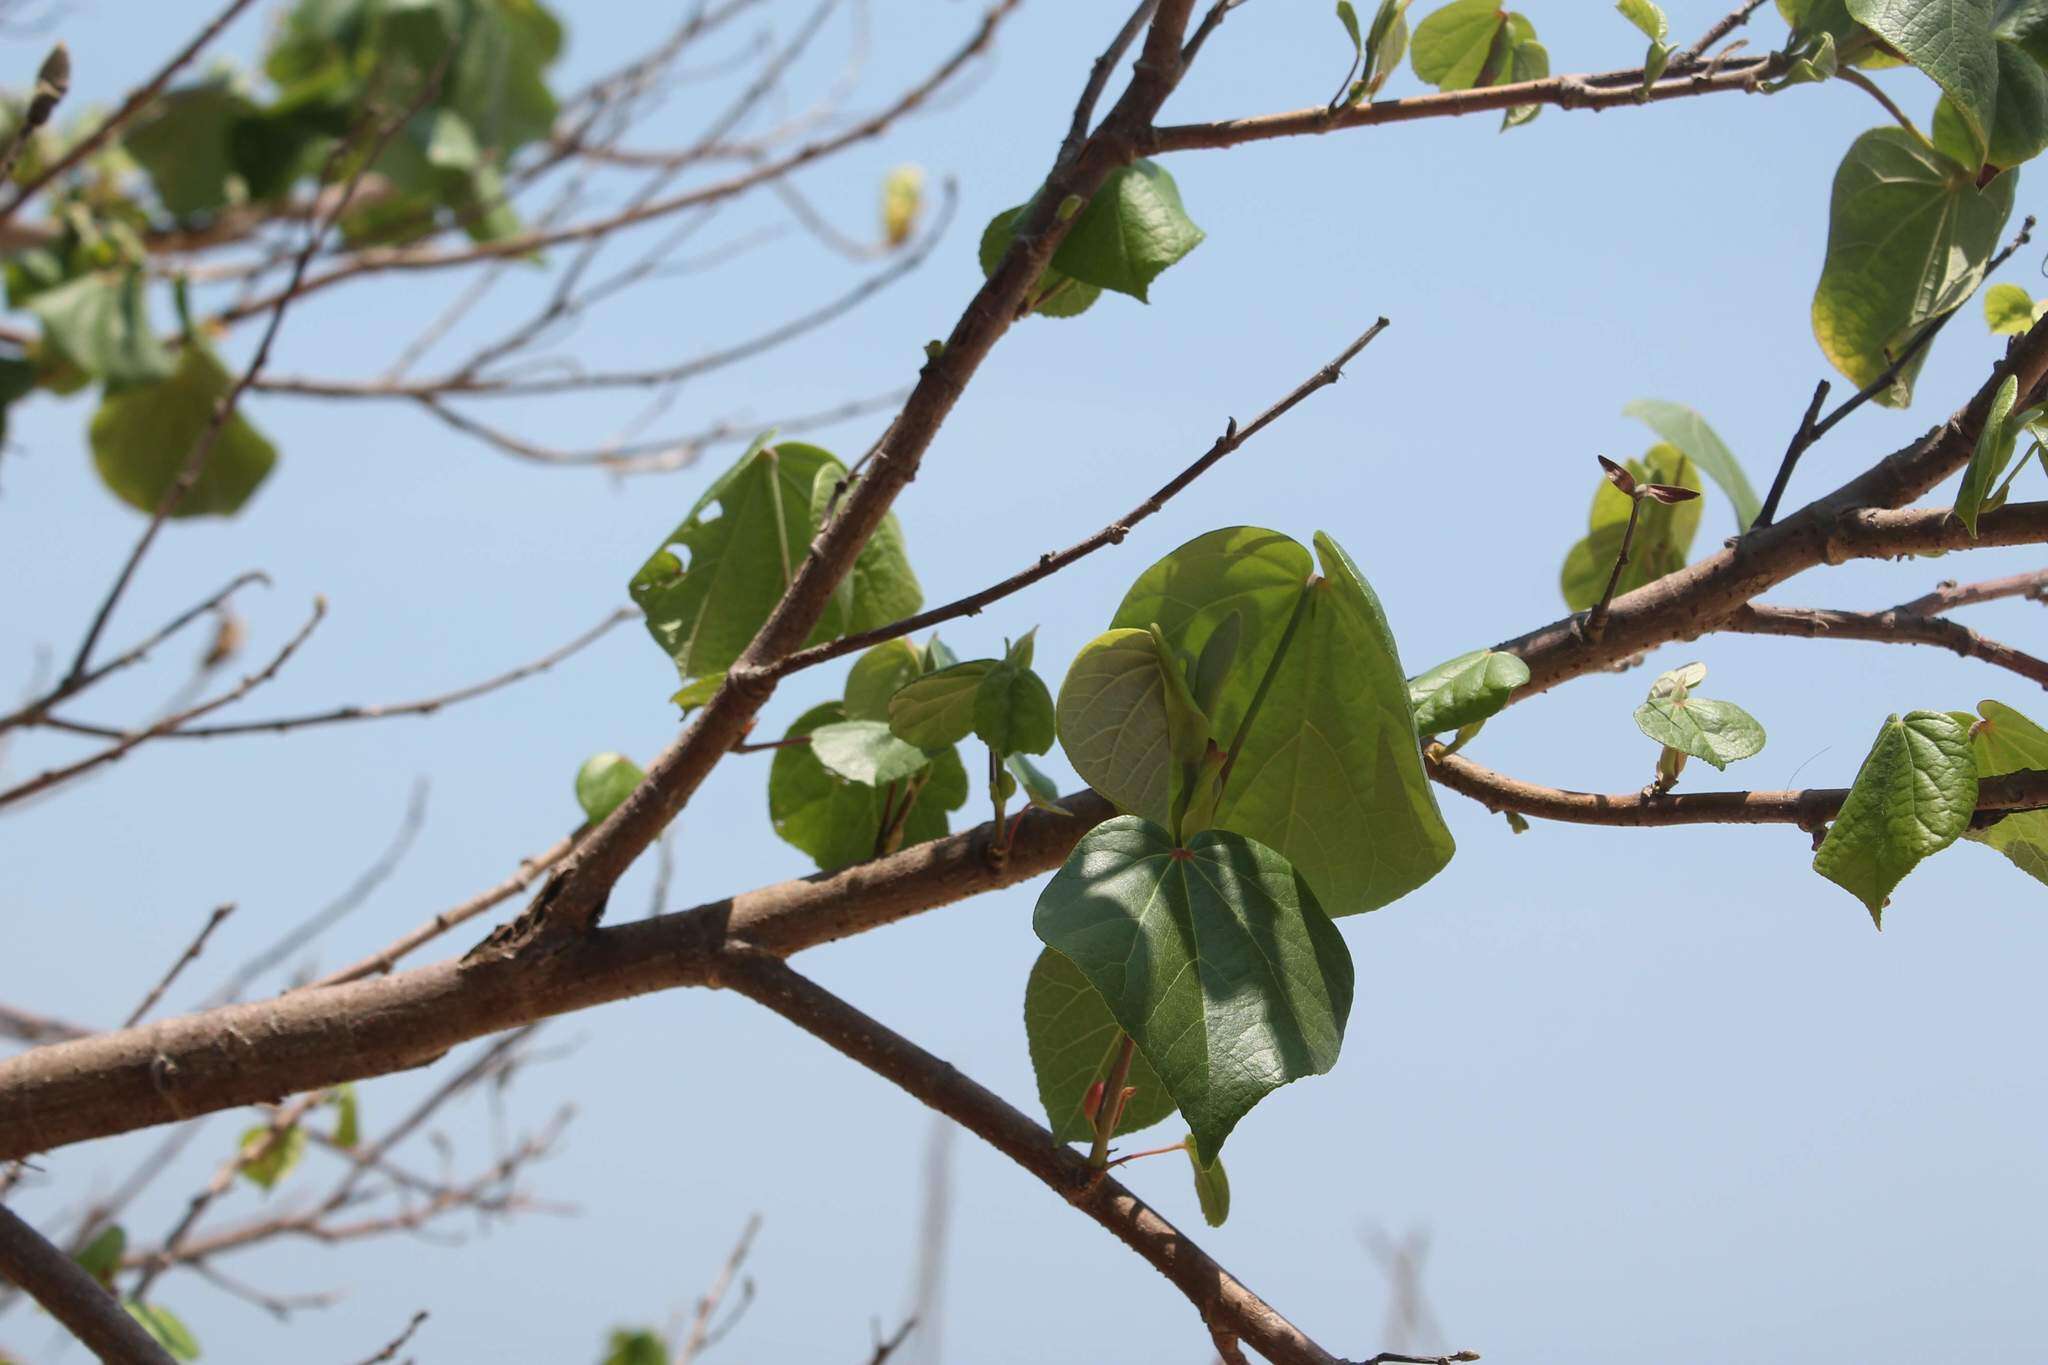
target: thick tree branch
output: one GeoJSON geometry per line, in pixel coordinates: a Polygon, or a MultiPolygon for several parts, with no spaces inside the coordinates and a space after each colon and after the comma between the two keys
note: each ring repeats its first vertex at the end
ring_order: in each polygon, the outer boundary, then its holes
{"type": "Polygon", "coordinates": [[[1119,1182],[1091,1169],[1085,1160],[999,1096],[799,974],[774,956],[737,954],[720,962],[717,983],[757,1001],[975,1133],[1136,1251],[1188,1298],[1211,1331],[1227,1331],[1278,1365],[1342,1365],[1119,1182]]]}
{"type": "Polygon", "coordinates": [[[114,1365],[174,1365],[172,1358],[99,1282],[6,1206],[0,1204],[0,1274],[23,1288],[102,1361],[114,1365]]]}
{"type": "MultiPolygon", "coordinates": [[[[1431,743],[1424,751],[1431,776],[1438,782],[1495,810],[1569,823],[1630,827],[1655,827],[1700,824],[1790,824],[1811,830],[1835,816],[1848,796],[1848,788],[1825,788],[1779,791],[1719,791],[1673,794],[1597,794],[1543,786],[1501,774],[1431,743]]],[[[1978,809],[1981,813],[2048,808],[2048,772],[2024,771],[1981,780],[1978,809]]]]}

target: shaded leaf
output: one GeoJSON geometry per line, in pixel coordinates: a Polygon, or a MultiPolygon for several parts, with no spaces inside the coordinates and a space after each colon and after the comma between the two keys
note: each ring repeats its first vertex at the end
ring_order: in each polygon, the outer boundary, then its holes
{"type": "MultiPolygon", "coordinates": [[[[261,1155],[241,1163],[239,1174],[266,1191],[275,1187],[297,1164],[304,1153],[307,1140],[303,1129],[295,1124],[283,1130],[261,1155]]],[[[240,1146],[242,1153],[249,1153],[271,1136],[272,1128],[266,1124],[253,1127],[244,1132],[240,1146]]]]}
{"type": "Polygon", "coordinates": [[[1230,1189],[1227,1173],[1219,1157],[1206,1166],[1196,1154],[1193,1135],[1190,1133],[1186,1148],[1193,1174],[1193,1179],[1200,1209],[1208,1226],[1221,1227],[1227,1220],[1230,1208],[1230,1189]]]}
{"type": "Polygon", "coordinates": [[[1406,15],[1411,0],[1382,0],[1367,35],[1361,78],[1364,93],[1368,97],[1376,95],[1405,58],[1409,43],[1409,27],[1406,15]]]}
{"type": "MultiPolygon", "coordinates": [[[[1125,1034],[1094,985],[1064,954],[1047,947],[1033,965],[1025,992],[1024,1023],[1039,1095],[1055,1140],[1062,1142],[1089,1141],[1093,1135],[1093,1124],[1083,1108],[1090,1087],[1107,1079],[1125,1034]]],[[[1174,1112],[1173,1100],[1143,1054],[1135,1054],[1125,1083],[1136,1091],[1122,1113],[1115,1136],[1136,1132],[1164,1120],[1174,1112]]]]}
{"type": "MultiPolygon", "coordinates": [[[[1030,295],[1036,302],[1032,311],[1042,316],[1060,318],[1078,316],[1094,304],[1101,294],[1100,287],[1079,281],[1049,263],[1034,285],[1030,295]]],[[[979,244],[978,257],[985,278],[992,274],[1013,240],[1015,222],[1029,208],[1029,203],[998,213],[985,228],[979,244]]]]}
{"type": "Polygon", "coordinates": [[[1483,71],[1505,24],[1505,15],[1495,0],[1456,0],[1426,16],[1415,26],[1410,46],[1410,62],[1417,77],[1445,91],[1468,89],[1480,84],[1483,71]]]}
{"type": "Polygon", "coordinates": [[[1051,748],[1055,737],[1055,704],[1043,680],[1031,669],[1008,659],[991,667],[979,682],[973,701],[974,733],[993,749],[1001,753],[1042,754],[1051,748]]]}
{"type": "Polygon", "coordinates": [[[1966,727],[1948,714],[1917,711],[1887,719],[1856,777],[1850,793],[1814,859],[1814,870],[1862,900],[1877,925],[1892,890],[1921,860],[1948,846],[1968,828],[1977,798],[1978,778],[1966,727]]]}
{"type": "Polygon", "coordinates": [[[899,638],[882,643],[862,653],[851,667],[844,692],[845,711],[848,719],[888,721],[891,700],[901,688],[921,676],[924,667],[919,650],[907,640],[899,638]]]}
{"type": "MultiPolygon", "coordinates": [[[[215,405],[226,397],[234,382],[207,346],[194,339],[184,346],[174,372],[161,382],[109,392],[90,421],[89,434],[96,469],[107,487],[137,510],[152,513],[184,467],[194,447],[211,420],[215,405]]],[[[180,518],[235,514],[268,476],[276,461],[277,449],[238,412],[231,416],[212,445],[198,477],[170,515],[180,518]]]]}
{"type": "Polygon", "coordinates": [[[670,1353],[665,1339],[653,1332],[645,1329],[616,1329],[611,1333],[602,1365],[669,1365],[670,1353]]]}
{"type": "Polygon", "coordinates": [[[101,1228],[88,1243],[73,1256],[74,1261],[103,1286],[110,1288],[127,1247],[127,1238],[124,1228],[118,1224],[110,1224],[101,1228]]]}
{"type": "Polygon", "coordinates": [[[1031,805],[1064,816],[1067,812],[1058,804],[1060,793],[1057,784],[1025,755],[1013,753],[1005,755],[1004,767],[1016,780],[1031,805]]]}
{"type": "MultiPolygon", "coordinates": [[[[807,744],[777,749],[770,764],[769,793],[770,820],[779,836],[811,857],[823,872],[872,859],[882,827],[884,792],[876,787],[847,780],[828,771],[807,744]]],[[[956,752],[945,748],[931,758],[929,773],[904,824],[903,848],[947,834],[946,813],[965,804],[969,782],[956,752]]],[[[787,732],[787,739],[810,735],[816,728],[844,720],[842,704],[836,701],[822,704],[802,714],[787,732]]]]}
{"type": "MultiPolygon", "coordinates": [[[[1570,549],[1560,575],[1560,590],[1569,609],[1579,612],[1597,604],[1619,553],[1630,514],[1630,500],[1604,479],[1596,490],[1589,516],[1589,534],[1570,549]]],[[[1673,506],[1646,502],[1641,509],[1628,563],[1615,586],[1618,596],[1683,568],[1701,520],[1702,503],[1698,500],[1673,506]]],[[[1641,459],[1628,461],[1627,470],[1640,483],[1654,482],[1697,489],[1699,481],[1691,461],[1672,445],[1658,444],[1641,459]]]]}
{"type": "Polygon", "coordinates": [[[160,201],[171,214],[181,218],[216,211],[230,202],[230,178],[234,173],[229,140],[231,129],[254,109],[252,102],[226,80],[219,79],[169,92],[121,134],[125,149],[147,173],[160,201]]]}
{"type": "Polygon", "coordinates": [[[66,358],[113,389],[157,383],[170,377],[178,366],[152,328],[144,294],[145,282],[140,270],[122,272],[98,271],[36,294],[26,305],[42,322],[46,341],[61,351],[66,358]]]}
{"type": "Polygon", "coordinates": [[[1209,1165],[1236,1123],[1264,1096],[1289,1081],[1328,1071],[1336,1060],[1352,998],[1353,970],[1346,947],[1301,876],[1275,851],[1225,830],[1205,830],[1177,849],[1165,829],[1135,816],[1120,816],[1088,832],[1042,893],[1033,917],[1038,937],[1073,960],[1153,1066],[1192,1130],[1197,1154],[1209,1165]]]}

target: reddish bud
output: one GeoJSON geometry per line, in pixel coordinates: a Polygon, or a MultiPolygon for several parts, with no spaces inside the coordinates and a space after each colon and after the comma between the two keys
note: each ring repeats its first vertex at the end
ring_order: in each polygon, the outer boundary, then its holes
{"type": "Polygon", "coordinates": [[[1104,1082],[1098,1079],[1088,1089],[1083,1099],[1082,1110],[1085,1117],[1093,1121],[1099,1113],[1105,1089],[1104,1082]]]}
{"type": "Polygon", "coordinates": [[[1641,486],[1641,492],[1667,505],[1681,503],[1698,498],[1701,494],[1696,490],[1665,484],[1648,483],[1641,486]]]}
{"type": "Polygon", "coordinates": [[[1602,456],[1595,456],[1609,481],[1623,494],[1633,497],[1636,491],[1636,481],[1626,468],[1602,456]]]}

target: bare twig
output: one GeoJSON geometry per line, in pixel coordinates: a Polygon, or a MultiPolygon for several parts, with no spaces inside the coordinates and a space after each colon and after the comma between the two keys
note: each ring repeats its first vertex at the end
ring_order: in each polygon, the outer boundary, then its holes
{"type": "Polygon", "coordinates": [[[1930,645],[2003,668],[2048,688],[2048,661],[1988,637],[1957,622],[1896,608],[1881,613],[1792,608],[1752,604],[1742,607],[1716,626],[1717,630],[1743,634],[1791,636],[1930,645]]]}
{"type": "Polygon", "coordinates": [[[711,1342],[713,1320],[743,1265],[761,1225],[761,1215],[755,1214],[749,1217],[736,1243],[711,1285],[697,1301],[688,1332],[674,1359],[673,1365],[692,1365],[711,1342]]]}
{"type": "Polygon", "coordinates": [[[2039,602],[2048,601],[2048,570],[2039,570],[1968,584],[1946,581],[1929,593],[1899,605],[1895,610],[1902,613],[1920,615],[1939,615],[1961,607],[2014,597],[2023,597],[2039,602]]]}
{"type": "Polygon", "coordinates": [[[206,922],[184,952],[124,1021],[123,1027],[133,1027],[150,1011],[187,966],[199,956],[212,933],[236,908],[232,903],[220,905],[214,909],[206,922]]]}
{"type": "Polygon", "coordinates": [[[62,1041],[88,1036],[93,1030],[61,1020],[35,1014],[0,1004],[0,1035],[33,1045],[49,1042],[62,1041]]]}
{"type": "Polygon", "coordinates": [[[429,1316],[427,1310],[420,1310],[415,1313],[406,1326],[397,1336],[376,1353],[366,1358],[360,1365],[378,1365],[393,1360],[397,1354],[410,1340],[429,1316]]]}

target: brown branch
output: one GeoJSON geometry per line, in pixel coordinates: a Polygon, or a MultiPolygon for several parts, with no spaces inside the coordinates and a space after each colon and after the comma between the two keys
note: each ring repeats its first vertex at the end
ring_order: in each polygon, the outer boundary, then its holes
{"type": "Polygon", "coordinates": [[[141,744],[163,736],[200,717],[234,703],[275,676],[325,617],[325,601],[316,597],[312,614],[304,625],[260,672],[245,677],[237,686],[216,697],[166,717],[145,728],[119,735],[114,743],[83,759],[42,773],[0,792],[0,808],[54,787],[105,764],[116,761],[141,744]]]}
{"type": "Polygon", "coordinates": [[[1954,621],[1895,608],[1881,613],[1746,605],[1721,622],[1715,629],[1734,633],[1932,645],[2006,669],[2048,689],[2048,661],[2018,650],[1954,621]]]}
{"type": "Polygon", "coordinates": [[[1342,378],[1342,369],[1390,324],[1386,318],[1380,318],[1333,360],[1241,429],[1232,418],[1224,431],[1201,457],[1121,518],[1067,549],[1044,555],[1030,567],[979,592],[877,628],[824,643],[790,654],[769,670],[777,678],[959,617],[977,614],[986,607],[1041,580],[1108,545],[1120,544],[1135,525],[1151,516],[1203,474],[1315,392],[1342,378]]]}
{"type": "MultiPolygon", "coordinates": [[[[1548,787],[1507,776],[1432,744],[1424,749],[1431,778],[1493,810],[1570,823],[1628,827],[1656,827],[1702,824],[1790,824],[1811,830],[1835,816],[1848,796],[1848,788],[1824,788],[1778,791],[1720,791],[1674,794],[1598,794],[1548,787]]],[[[1977,811],[1997,812],[2048,807],[2048,772],[2027,770],[1981,780],[1977,811]]]]}
{"type": "MultiPolygon", "coordinates": [[[[206,739],[258,733],[283,733],[326,725],[418,715],[431,715],[445,707],[476,699],[547,671],[587,647],[616,626],[639,615],[637,608],[619,608],[592,628],[541,657],[483,681],[418,700],[394,703],[347,705],[309,714],[204,726],[182,726],[162,737],[182,739],[206,739]]],[[[117,739],[125,733],[113,727],[47,716],[40,723],[54,730],[117,739]]]]}
{"type": "Polygon", "coordinates": [[[187,966],[200,955],[213,932],[234,911],[235,907],[232,903],[217,906],[193,940],[162,978],[128,1016],[122,1026],[133,1027],[150,1011],[187,966]]]}
{"type": "Polygon", "coordinates": [[[429,1316],[427,1311],[421,1310],[416,1312],[402,1331],[381,1349],[361,1362],[361,1365],[380,1365],[395,1358],[397,1354],[410,1340],[429,1316]]]}
{"type": "Polygon", "coordinates": [[[757,1213],[749,1216],[738,1239],[709,1288],[697,1301],[688,1333],[674,1358],[673,1365],[691,1365],[712,1342],[712,1321],[751,1249],[761,1225],[761,1216],[757,1213]]]}
{"type": "Polygon", "coordinates": [[[98,150],[107,140],[159,95],[180,70],[190,64],[207,45],[251,4],[253,0],[232,0],[146,83],[130,92],[119,107],[46,169],[17,191],[0,210],[0,223],[6,222],[34,195],[98,150]]]}
{"type": "Polygon", "coordinates": [[[61,1020],[35,1014],[0,1004],[0,1035],[33,1045],[79,1038],[88,1036],[95,1031],[61,1020]]]}
{"type": "Polygon", "coordinates": [[[1941,583],[1932,592],[1899,605],[1895,610],[1904,613],[1924,615],[1938,615],[1961,607],[2014,597],[2024,597],[2039,602],[2048,601],[2048,570],[2038,570],[1970,584],[1960,584],[1952,580],[1941,583]]]}
{"type": "Polygon", "coordinates": [[[1189,150],[1231,147],[1274,138],[1323,134],[1355,128],[1501,110],[1528,105],[1547,105],[1566,110],[1617,108],[1726,91],[1755,91],[1766,80],[1782,74],[1787,60],[1777,54],[1722,63],[1711,69],[1670,74],[1645,90],[1642,68],[1591,75],[1564,75],[1536,80],[1328,108],[1322,105],[1280,113],[1198,124],[1170,125],[1148,130],[1139,140],[1141,155],[1156,155],[1189,150]]]}
{"type": "Polygon", "coordinates": [[[114,1365],[173,1365],[172,1358],[99,1282],[6,1206],[0,1204],[0,1275],[20,1286],[104,1362],[114,1365]]]}
{"type": "Polygon", "coordinates": [[[1746,23],[1755,10],[1761,7],[1765,0],[1745,0],[1741,4],[1714,24],[1696,41],[1674,59],[1674,65],[1682,64],[1689,66],[1700,61],[1708,50],[1725,38],[1737,28],[1746,23]]]}
{"type": "Polygon", "coordinates": [[[717,984],[746,995],[975,1133],[1138,1253],[1186,1296],[1211,1330],[1226,1330],[1278,1365],[1342,1365],[1116,1180],[1090,1168],[1085,1159],[997,1095],[768,955],[732,954],[718,964],[717,984]]]}

